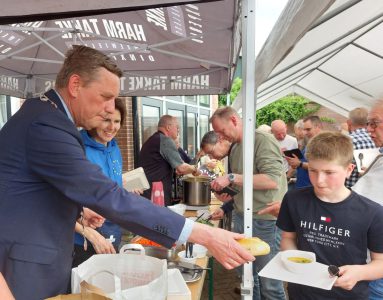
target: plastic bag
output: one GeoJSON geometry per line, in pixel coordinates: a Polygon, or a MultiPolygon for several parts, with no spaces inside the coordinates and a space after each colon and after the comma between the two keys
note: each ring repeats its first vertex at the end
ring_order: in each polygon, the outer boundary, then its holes
{"type": "Polygon", "coordinates": [[[99,254],[93,256],[89,259],[77,267],[72,269],[72,293],[78,293],[80,290],[80,282],[84,280],[104,291],[107,296],[113,299],[131,299],[154,300],[162,300],[166,299],[167,293],[167,267],[166,260],[161,260],[141,254],[138,260],[137,255],[131,254],[99,254]]]}

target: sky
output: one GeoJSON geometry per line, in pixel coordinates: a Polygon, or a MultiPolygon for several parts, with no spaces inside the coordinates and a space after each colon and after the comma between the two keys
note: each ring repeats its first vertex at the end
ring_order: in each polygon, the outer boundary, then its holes
{"type": "Polygon", "coordinates": [[[255,51],[256,55],[258,54],[272,29],[279,16],[283,10],[288,0],[256,0],[256,17],[255,40],[255,51]]]}

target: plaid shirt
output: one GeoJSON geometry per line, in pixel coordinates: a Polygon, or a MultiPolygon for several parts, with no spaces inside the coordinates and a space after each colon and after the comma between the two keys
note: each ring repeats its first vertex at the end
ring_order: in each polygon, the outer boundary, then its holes
{"type": "MultiPolygon", "coordinates": [[[[366,149],[377,148],[365,128],[359,128],[350,133],[350,137],[351,137],[353,142],[354,150],[362,149],[366,149]]],[[[355,167],[354,169],[350,176],[345,182],[346,187],[350,188],[351,187],[356,183],[359,178],[358,170],[355,167]]],[[[356,164],[355,160],[354,158],[352,162],[355,166],[356,164]]]]}

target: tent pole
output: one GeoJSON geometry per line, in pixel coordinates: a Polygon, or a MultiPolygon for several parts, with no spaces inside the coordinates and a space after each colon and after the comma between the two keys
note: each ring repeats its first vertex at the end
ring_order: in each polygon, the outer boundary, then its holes
{"type": "MultiPolygon", "coordinates": [[[[254,145],[255,111],[254,107],[255,97],[255,11],[255,0],[243,0],[242,24],[243,42],[242,40],[243,66],[242,72],[243,80],[242,99],[244,100],[243,111],[243,136],[242,140],[243,148],[243,172],[244,180],[243,184],[244,194],[244,232],[247,237],[252,237],[253,203],[253,164],[244,163],[247,161],[253,161],[254,145]]],[[[253,273],[253,263],[244,264],[241,288],[241,297],[248,300],[253,299],[253,288],[254,284],[253,273]]]]}

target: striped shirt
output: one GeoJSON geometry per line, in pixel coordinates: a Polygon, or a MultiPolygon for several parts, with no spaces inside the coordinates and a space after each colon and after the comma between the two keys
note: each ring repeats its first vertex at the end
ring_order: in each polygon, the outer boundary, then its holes
{"type": "MultiPolygon", "coordinates": [[[[366,149],[377,148],[365,128],[358,128],[352,132],[351,131],[350,136],[352,139],[354,150],[362,149],[366,149]]],[[[345,182],[346,187],[350,188],[351,187],[356,183],[359,178],[359,175],[356,167],[355,167],[350,176],[345,182]]],[[[355,159],[354,158],[352,164],[356,165],[355,159]]]]}

